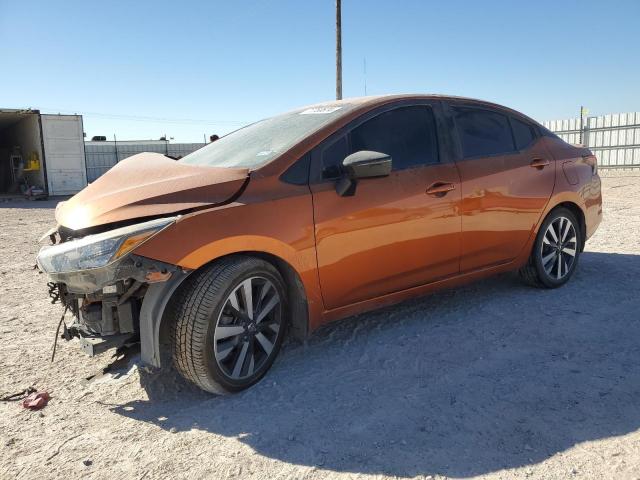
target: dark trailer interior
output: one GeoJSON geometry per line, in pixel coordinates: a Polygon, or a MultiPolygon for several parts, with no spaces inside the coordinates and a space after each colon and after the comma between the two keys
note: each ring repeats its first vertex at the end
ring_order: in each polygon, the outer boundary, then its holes
{"type": "Polygon", "coordinates": [[[12,110],[0,109],[0,195],[27,195],[33,198],[46,195],[43,163],[43,148],[40,113],[36,110],[12,110]]]}

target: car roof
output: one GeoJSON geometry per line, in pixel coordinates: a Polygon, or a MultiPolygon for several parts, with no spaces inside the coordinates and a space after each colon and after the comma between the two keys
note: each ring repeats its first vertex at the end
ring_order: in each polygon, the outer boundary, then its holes
{"type": "Polygon", "coordinates": [[[468,97],[449,95],[433,94],[404,93],[406,94],[391,94],[371,96],[351,97],[340,100],[327,101],[305,106],[301,109],[320,108],[326,108],[344,105],[374,108],[394,101],[411,100],[446,100],[464,103],[471,103],[483,106],[500,109],[526,118],[537,124],[535,120],[520,112],[503,105],[484,100],[468,97]]]}
{"type": "Polygon", "coordinates": [[[390,94],[370,96],[349,97],[341,100],[335,100],[322,102],[315,104],[309,105],[303,108],[325,107],[335,105],[335,106],[344,104],[349,105],[382,104],[387,103],[391,100],[403,100],[428,99],[467,101],[477,103],[481,103],[498,106],[504,108],[503,106],[486,101],[478,99],[467,97],[449,95],[435,94],[405,93],[403,94],[390,94]]]}
{"type": "Polygon", "coordinates": [[[305,110],[314,109],[331,109],[337,107],[344,106],[344,113],[306,138],[274,160],[254,170],[261,176],[279,176],[297,160],[303,154],[313,148],[328,136],[340,128],[364,113],[386,105],[404,101],[437,100],[452,101],[500,110],[504,113],[529,120],[535,125],[540,125],[536,121],[519,112],[505,106],[482,100],[458,96],[431,94],[390,94],[375,96],[353,97],[338,100],[326,101],[298,108],[286,113],[298,113],[305,110]]]}

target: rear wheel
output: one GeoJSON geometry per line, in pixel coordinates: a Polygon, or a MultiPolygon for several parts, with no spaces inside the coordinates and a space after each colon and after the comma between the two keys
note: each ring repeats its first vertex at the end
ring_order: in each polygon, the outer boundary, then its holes
{"type": "Polygon", "coordinates": [[[172,346],[174,365],[185,378],[207,391],[218,394],[242,390],[252,385],[262,378],[272,364],[280,349],[287,323],[286,313],[287,309],[286,289],[279,273],[272,265],[260,259],[249,257],[231,257],[215,263],[192,275],[186,282],[173,305],[172,346]]]}
{"type": "Polygon", "coordinates": [[[520,275],[526,282],[535,286],[547,288],[556,288],[567,282],[573,274],[578,262],[582,242],[580,225],[575,215],[569,210],[565,208],[557,208],[550,213],[543,223],[539,231],[530,257],[527,263],[520,271],[520,275]]]}

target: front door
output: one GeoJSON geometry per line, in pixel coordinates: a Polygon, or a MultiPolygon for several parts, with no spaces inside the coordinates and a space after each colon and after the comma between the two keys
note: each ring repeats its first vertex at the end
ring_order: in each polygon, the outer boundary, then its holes
{"type": "Polygon", "coordinates": [[[319,274],[325,308],[332,309],[377,297],[452,276],[459,272],[460,228],[459,206],[460,198],[459,179],[455,164],[447,162],[443,149],[439,148],[440,139],[434,109],[440,105],[433,104],[390,107],[368,114],[334,135],[312,152],[312,189],[319,274]],[[363,150],[370,150],[390,154],[394,168],[388,177],[358,180],[354,196],[341,196],[336,193],[335,184],[343,160],[348,154],[363,150]]]}
{"type": "Polygon", "coordinates": [[[509,262],[517,257],[532,234],[551,195],[555,180],[554,162],[549,156],[533,126],[524,119],[496,110],[467,106],[452,106],[463,158],[457,162],[462,184],[461,216],[462,220],[462,249],[460,267],[462,273],[509,262]]]}

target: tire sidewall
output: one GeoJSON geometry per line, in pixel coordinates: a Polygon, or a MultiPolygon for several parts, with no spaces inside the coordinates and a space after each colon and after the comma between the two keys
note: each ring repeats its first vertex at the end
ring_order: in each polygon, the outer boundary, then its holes
{"type": "Polygon", "coordinates": [[[548,288],[556,288],[565,284],[572,276],[578,264],[582,242],[582,234],[579,222],[574,213],[565,208],[557,208],[549,214],[543,223],[538,233],[534,247],[533,257],[539,280],[548,288]],[[566,217],[571,221],[575,231],[577,242],[575,259],[568,273],[559,280],[552,277],[546,272],[542,263],[542,255],[541,253],[544,236],[550,224],[559,217],[566,217]]]}
{"type": "Polygon", "coordinates": [[[259,263],[252,262],[250,268],[240,268],[226,287],[216,294],[216,305],[209,314],[207,332],[202,356],[208,375],[208,380],[218,384],[229,391],[237,391],[245,389],[259,381],[267,372],[277,357],[283,341],[288,323],[288,306],[286,292],[283,281],[276,269],[266,262],[260,260],[259,263]],[[231,379],[221,370],[216,361],[214,352],[215,338],[215,331],[218,318],[226,300],[233,290],[244,280],[250,277],[262,277],[272,282],[280,297],[281,323],[272,354],[262,366],[250,377],[239,380],[231,379]]]}

